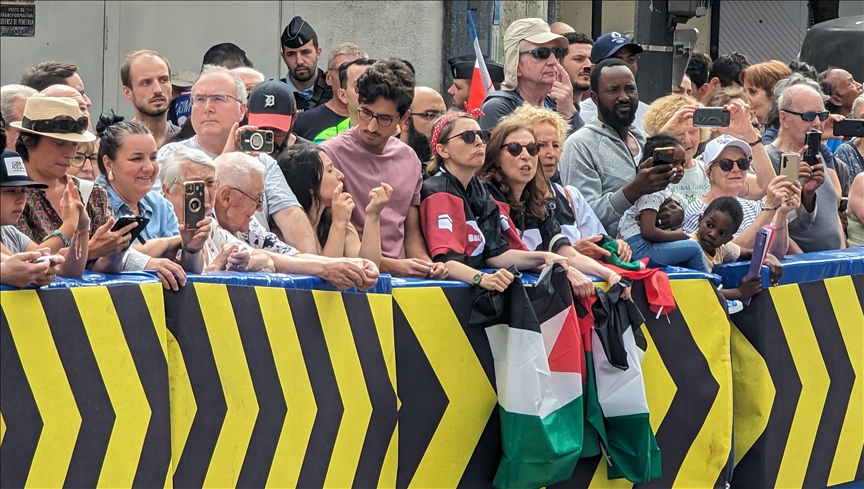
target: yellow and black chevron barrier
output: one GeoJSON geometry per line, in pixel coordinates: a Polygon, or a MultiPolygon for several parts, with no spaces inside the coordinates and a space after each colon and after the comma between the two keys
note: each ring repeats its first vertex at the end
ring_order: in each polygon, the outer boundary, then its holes
{"type": "Polygon", "coordinates": [[[864,312],[864,275],[832,278],[816,282],[780,286],[756,297],[748,308],[733,316],[733,367],[735,398],[735,465],[733,487],[752,488],[826,487],[864,478],[864,312]]]}
{"type": "Polygon", "coordinates": [[[0,488],[112,487],[163,487],[168,484],[171,462],[167,350],[163,293],[160,284],[36,291],[7,291],[0,293],[0,383],[0,488]]]}

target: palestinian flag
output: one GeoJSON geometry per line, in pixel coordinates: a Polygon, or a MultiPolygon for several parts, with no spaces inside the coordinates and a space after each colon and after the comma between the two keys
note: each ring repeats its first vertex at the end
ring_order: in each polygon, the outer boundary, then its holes
{"type": "Polygon", "coordinates": [[[558,265],[544,269],[536,286],[529,291],[516,279],[504,294],[503,313],[497,323],[486,328],[495,364],[495,373],[501,421],[503,456],[493,483],[496,488],[538,488],[571,478],[580,454],[583,427],[582,376],[584,369],[584,352],[566,270],[558,265]]]}
{"type": "Polygon", "coordinates": [[[640,328],[645,320],[633,301],[620,299],[622,287],[616,284],[606,292],[599,291],[589,313],[580,319],[581,330],[586,341],[586,361],[591,372],[587,377],[585,427],[585,456],[591,448],[596,453],[596,447],[602,451],[607,461],[609,479],[624,478],[635,484],[643,483],[661,476],[660,452],[650,422],[641,363],[648,345],[640,328]],[[589,343],[586,327],[592,323],[589,343]]]}

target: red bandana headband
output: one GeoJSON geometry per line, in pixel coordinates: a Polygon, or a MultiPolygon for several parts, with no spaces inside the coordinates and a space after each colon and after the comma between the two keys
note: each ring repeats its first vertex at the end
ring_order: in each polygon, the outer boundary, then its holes
{"type": "Polygon", "coordinates": [[[431,150],[434,155],[438,155],[436,147],[439,141],[440,134],[446,124],[456,117],[466,114],[466,113],[476,119],[485,114],[478,108],[474,108],[467,112],[457,111],[453,111],[446,114],[441,118],[435,126],[432,134],[431,143],[431,150]]]}

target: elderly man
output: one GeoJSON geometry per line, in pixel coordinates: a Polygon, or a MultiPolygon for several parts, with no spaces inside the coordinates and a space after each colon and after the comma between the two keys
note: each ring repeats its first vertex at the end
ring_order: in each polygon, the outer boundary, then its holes
{"type": "MultiPolygon", "coordinates": [[[[325,103],[300,113],[295,122],[294,132],[299,137],[319,143],[347,129],[349,113],[347,104],[341,100],[337,95],[325,103]]],[[[340,67],[345,63],[360,58],[367,58],[368,54],[357,45],[353,43],[348,42],[339,44],[330,54],[328,62],[328,69],[326,73],[326,82],[335,93],[340,88],[339,73],[340,67]]]]}
{"type": "Polygon", "coordinates": [[[480,108],[484,114],[478,121],[483,129],[492,130],[501,118],[511,113],[517,107],[526,102],[538,107],[544,107],[558,112],[575,127],[579,125],[579,115],[573,99],[573,91],[570,78],[560,62],[567,53],[568,43],[564,37],[551,32],[547,23],[540,18],[529,18],[515,21],[508,28],[504,37],[505,59],[505,78],[502,89],[489,95],[480,108]]]}
{"type": "MultiPolygon", "coordinates": [[[[832,183],[824,184],[826,177],[826,167],[833,166],[833,162],[823,161],[824,153],[816,155],[820,163],[812,166],[805,164],[801,165],[802,194],[801,199],[802,206],[807,212],[816,214],[812,223],[807,229],[798,221],[807,221],[798,219],[789,223],[789,236],[803,252],[833,250],[845,247],[837,210],[838,204],[837,191],[832,183]]],[[[807,132],[815,129],[827,135],[833,133],[833,124],[837,116],[830,116],[824,106],[822,94],[815,88],[806,83],[790,85],[777,95],[780,127],[777,137],[767,149],[775,170],[779,174],[779,167],[782,153],[799,153],[805,145],[807,132]]],[[[828,153],[829,159],[834,158],[828,153]]]]}
{"type": "Polygon", "coordinates": [[[833,114],[838,114],[844,116],[849,116],[852,112],[852,107],[857,97],[864,93],[864,88],[862,88],[862,83],[856,81],[852,75],[847,71],[841,68],[830,67],[823,72],[819,74],[817,80],[821,85],[823,92],[830,97],[825,106],[833,114]]]}
{"type": "Polygon", "coordinates": [[[261,72],[250,67],[239,67],[231,70],[231,72],[243,82],[248,94],[251,93],[255,86],[261,83],[265,80],[265,76],[261,72]]]}
{"type": "Polygon", "coordinates": [[[6,140],[2,141],[6,149],[15,151],[15,142],[19,133],[17,129],[10,126],[11,122],[21,122],[23,118],[23,111],[27,98],[36,95],[38,91],[28,86],[16,84],[11,84],[0,87],[0,114],[6,125],[6,140]]]}
{"type": "Polygon", "coordinates": [[[400,123],[401,134],[399,136],[400,140],[407,144],[414,150],[421,162],[429,162],[432,158],[430,144],[433,128],[433,122],[446,111],[446,105],[442,96],[432,88],[424,86],[417,86],[415,91],[410,110],[410,115],[404,122],[400,123]]]}
{"type": "Polygon", "coordinates": [[[370,288],[377,282],[378,269],[371,261],[362,259],[335,259],[299,253],[296,249],[279,240],[275,234],[267,232],[253,216],[262,203],[264,191],[264,166],[256,159],[244,153],[234,152],[221,155],[215,159],[218,187],[215,191],[213,208],[219,227],[256,250],[265,252],[272,260],[277,272],[318,276],[339,288],[357,287],[362,290],[370,288]]]}
{"type": "Polygon", "coordinates": [[[150,129],[158,147],[162,145],[168,135],[179,132],[180,127],[169,122],[166,117],[172,98],[173,92],[171,76],[171,70],[168,60],[157,52],[150,50],[140,50],[129,54],[120,69],[120,75],[124,97],[132,103],[135,114],[133,120],[141,121],[150,129]]]}
{"type": "MultiPolygon", "coordinates": [[[[168,144],[159,151],[157,158],[161,165],[173,153],[181,148],[193,148],[202,150],[212,158],[224,152],[236,151],[239,146],[239,124],[244,118],[247,108],[246,102],[247,94],[243,82],[224,67],[206,66],[191,91],[192,111],[190,118],[197,135],[186,140],[168,144]]],[[[270,230],[271,219],[281,231],[284,240],[301,251],[313,253],[317,252],[317,245],[307,218],[273,158],[265,154],[259,154],[258,158],[266,167],[265,192],[266,197],[262,209],[256,213],[256,217],[265,229],[270,230]]]]}
{"type": "Polygon", "coordinates": [[[88,106],[83,96],[75,89],[68,85],[60,84],[56,84],[48,87],[41,91],[40,94],[47,97],[66,97],[74,99],[78,104],[82,116],[87,117],[90,126],[88,129],[92,130],[92,118],[89,113],[88,106]]]}

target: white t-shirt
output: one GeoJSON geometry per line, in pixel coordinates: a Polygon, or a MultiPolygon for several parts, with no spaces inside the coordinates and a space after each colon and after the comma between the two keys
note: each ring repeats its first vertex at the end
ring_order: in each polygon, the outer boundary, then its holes
{"type": "Polygon", "coordinates": [[[623,214],[619,222],[618,229],[620,237],[626,240],[633,236],[641,234],[640,224],[637,220],[643,210],[651,209],[658,211],[667,198],[673,195],[668,188],[663,190],[642,196],[623,214]]]}
{"type": "Polygon", "coordinates": [[[670,184],[668,188],[671,190],[673,196],[678,199],[682,207],[685,208],[695,200],[707,194],[710,189],[710,181],[707,175],[703,162],[700,157],[693,160],[695,165],[693,168],[685,169],[683,179],[677,184],[670,184]]]}

